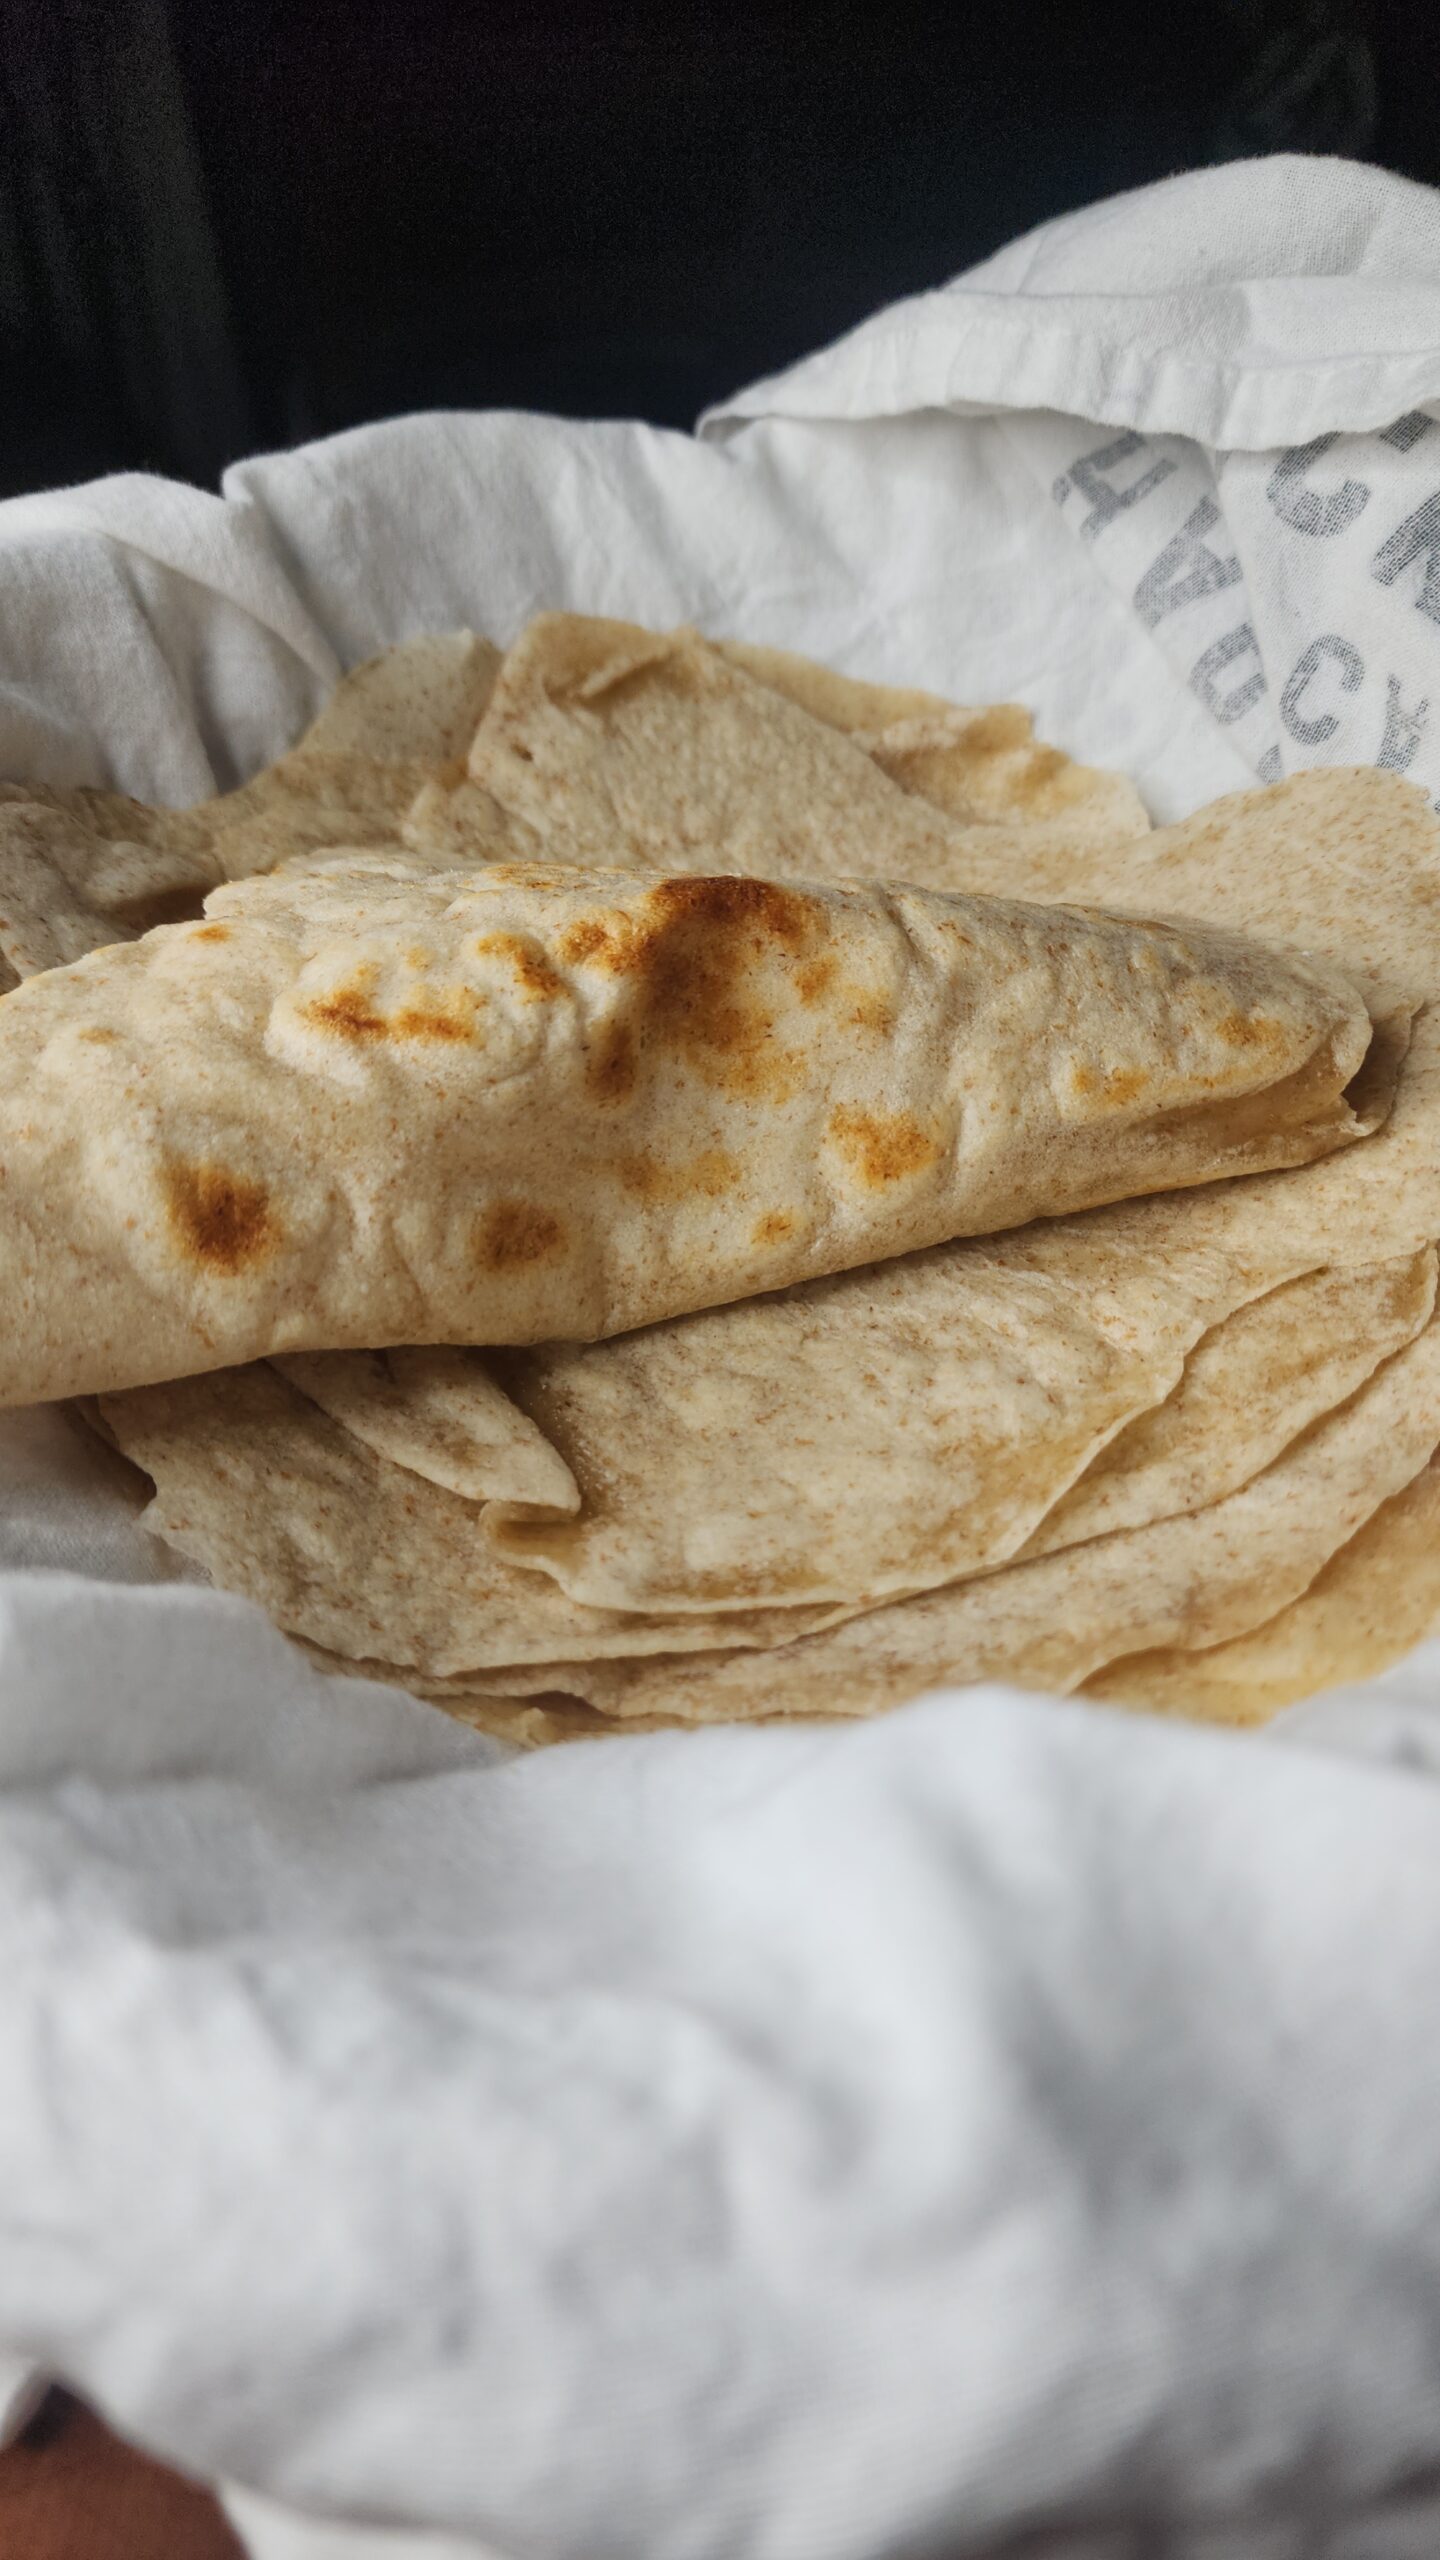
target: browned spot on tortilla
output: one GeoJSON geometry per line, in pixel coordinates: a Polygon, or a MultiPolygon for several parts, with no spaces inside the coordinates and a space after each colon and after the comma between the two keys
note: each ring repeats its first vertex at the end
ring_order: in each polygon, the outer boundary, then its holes
{"type": "Polygon", "coordinates": [[[462,989],[451,993],[443,1002],[436,1004],[414,1003],[401,1008],[389,1018],[388,1028],[398,1037],[448,1043],[468,1042],[475,1037],[477,998],[473,991],[462,989]]]}
{"type": "Polygon", "coordinates": [[[453,990],[439,1000],[415,999],[388,1015],[377,1011],[372,1001],[373,971],[367,970],[352,983],[310,1001],[301,1009],[304,1018],[321,1028],[353,1040],[398,1038],[460,1044],[475,1038],[477,1006],[484,1000],[468,988],[453,990]]]}
{"type": "Polygon", "coordinates": [[[957,743],[967,755],[977,758],[1015,750],[1027,746],[1031,740],[1033,724],[1030,713],[1020,705],[1002,704],[989,708],[967,723],[957,743]]]}
{"type": "Polygon", "coordinates": [[[371,1004],[369,983],[358,983],[334,989],[329,995],[313,999],[302,1008],[304,1017],[319,1027],[352,1039],[381,1038],[388,1036],[389,1026],[385,1018],[375,1012],[371,1004]]]}
{"type": "Polygon", "coordinates": [[[624,1102],[633,1092],[637,1076],[637,1056],[634,1036],[627,1021],[612,1019],[599,1025],[587,1047],[585,1062],[585,1085],[594,1099],[604,1104],[624,1102]]]}
{"type": "Polygon", "coordinates": [[[661,880],[650,893],[647,903],[668,921],[698,918],[711,928],[749,927],[797,952],[809,945],[822,914],[812,901],[776,883],[749,876],[692,874],[661,880]]]}
{"type": "Polygon", "coordinates": [[[829,1131],[840,1153],[867,1187],[878,1188],[920,1172],[936,1160],[940,1152],[938,1141],[928,1134],[911,1114],[873,1114],[841,1105],[830,1116],[829,1131]]]}
{"type": "Polygon", "coordinates": [[[80,1028],[76,1034],[77,1038],[95,1044],[113,1044],[119,1036],[114,1030],[107,1027],[95,1025],[88,1025],[80,1028]]]}
{"type": "Polygon", "coordinates": [[[476,1240],[477,1256],[485,1268],[499,1272],[532,1266],[554,1258],[564,1248],[564,1230],[555,1215],[534,1203],[514,1199],[495,1202],[480,1221],[476,1240]]]}
{"type": "Polygon", "coordinates": [[[608,961],[622,936],[619,930],[629,921],[618,915],[607,919],[599,917],[582,917],[566,929],[559,946],[561,958],[569,965],[582,965],[592,960],[608,961]]]}
{"type": "Polygon", "coordinates": [[[1138,1067],[1110,1069],[1104,1078],[1104,1095],[1108,1102],[1121,1106],[1135,1099],[1145,1088],[1149,1080],[1145,1070],[1138,1067]]]}
{"type": "Polygon", "coordinates": [[[172,1163],[164,1169],[163,1179],[170,1222],[188,1256],[202,1267],[231,1276],[266,1258],[279,1242],[279,1228],[263,1185],[206,1160],[197,1164],[172,1163]]]}
{"type": "Polygon", "coordinates": [[[738,1161],[724,1149],[703,1150],[686,1164],[674,1165],[636,1152],[617,1157],[614,1169],[623,1187],[637,1197],[649,1201],[679,1201],[692,1196],[719,1197],[735,1186],[742,1174],[738,1161]]]}
{"type": "Polygon", "coordinates": [[[753,1230],[753,1241],[758,1245],[768,1245],[781,1242],[793,1232],[796,1222],[794,1216],[788,1212],[776,1210],[765,1214],[757,1221],[753,1230]]]}
{"type": "Polygon", "coordinates": [[[1099,1097],[1102,1103],[1121,1106],[1137,1097],[1149,1080],[1146,1070],[1140,1067],[1116,1067],[1101,1071],[1081,1060],[1072,1067],[1070,1080],[1073,1093],[1082,1098],[1099,1097]]]}
{"type": "Polygon", "coordinates": [[[1280,1050],[1286,1046],[1286,1036],[1281,1026],[1270,1018],[1262,1016],[1246,1016],[1232,1012],[1215,1024],[1217,1036],[1228,1046],[1243,1049],[1280,1050]]]}
{"type": "Polygon", "coordinates": [[[477,942],[476,949],[479,954],[504,958],[511,964],[519,990],[527,1002],[556,996],[562,992],[564,983],[542,950],[517,935],[505,932],[495,932],[484,936],[477,942]]]}
{"type": "Polygon", "coordinates": [[[828,922],[823,909],[811,899],[766,880],[736,876],[687,875],[657,881],[637,914],[620,911],[575,920],[561,944],[562,958],[599,968],[626,981],[631,995],[627,1013],[643,1040],[670,1054],[681,1053],[706,1082],[748,1099],[785,1099],[804,1079],[805,1061],[780,1043],[755,983],[765,961],[812,965],[828,922]]]}
{"type": "Polygon", "coordinates": [[[191,936],[191,940],[199,942],[215,943],[226,942],[229,938],[229,928],[223,924],[211,923],[198,927],[191,936]]]}
{"type": "Polygon", "coordinates": [[[834,979],[836,963],[831,955],[823,955],[798,967],[794,974],[796,989],[804,1003],[812,1003],[825,993],[834,979]]]}
{"type": "Polygon", "coordinates": [[[887,1036],[894,1027],[894,1011],[892,999],[880,991],[860,990],[856,992],[851,1018],[856,1026],[883,1036],[887,1036]]]}

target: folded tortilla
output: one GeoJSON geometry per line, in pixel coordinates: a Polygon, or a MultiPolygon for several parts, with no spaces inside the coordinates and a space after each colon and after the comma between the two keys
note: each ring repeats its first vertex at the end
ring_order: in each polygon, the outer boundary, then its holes
{"type": "Polygon", "coordinates": [[[578,1350],[484,1355],[450,1350],[305,1354],[103,1398],[112,1440],[154,1479],[153,1529],[229,1588],[261,1601],[282,1626],[336,1653],[379,1658],[431,1677],[554,1658],[784,1643],[881,1595],[984,1569],[1010,1556],[1095,1448],[1176,1378],[1185,1351],[1241,1281],[1202,1257],[1171,1275],[1139,1259],[1108,1273],[1082,1221],[1048,1222],[984,1247],[954,1245],[578,1350]],[[521,1523],[553,1538],[584,1504],[579,1541],[531,1551],[521,1523]]]}
{"type": "Polygon", "coordinates": [[[1368,1057],[1372,1020],[1342,970],[1217,933],[909,890],[499,865],[450,876],[396,862],[247,880],[212,895],[205,924],[165,927],[26,982],[0,1004],[0,1402],[26,1401],[171,1378],[283,1350],[599,1338],[687,1310],[1092,1203],[1312,1160],[1362,1133],[1345,1091],[1368,1057]]]}
{"type": "MultiPolygon", "coordinates": [[[[969,709],[923,691],[891,687],[845,675],[800,655],[762,645],[722,640],[711,644],[718,654],[827,725],[843,731],[903,788],[967,825],[1022,826],[1029,832],[1062,830],[1069,845],[1127,839],[1149,831],[1149,816],[1132,782],[1124,774],[1079,763],[1051,744],[1035,739],[1031,712],[1012,702],[969,709]]],[[[556,616],[545,619],[562,630],[581,618],[556,616]]],[[[594,629],[624,630],[626,626],[592,625],[594,629]]]]}
{"type": "Polygon", "coordinates": [[[660,634],[629,624],[562,613],[535,619],[506,654],[472,745],[464,778],[436,781],[418,795],[402,831],[414,851],[442,863],[540,854],[546,860],[806,878],[879,877],[943,888],[963,887],[969,850],[993,865],[1013,835],[1046,860],[1054,847],[1142,835],[1150,821],[1126,778],[1084,767],[1034,739],[1030,714],[1011,704],[974,712],[929,696],[861,683],[784,652],[705,642],[692,629],[660,634]]]}
{"type": "Polygon", "coordinates": [[[1250,1481],[1317,1419],[1338,1407],[1389,1357],[1429,1323],[1436,1301],[1436,1250],[1430,1248],[1371,1266],[1344,1266],[1307,1273],[1249,1300],[1220,1320],[1190,1352],[1178,1383],[1164,1399],[1142,1410],[1104,1447],[1018,1552],[1025,1556],[1047,1554],[1117,1530],[1204,1508],[1250,1481]]]}
{"type": "Polygon", "coordinates": [[[483,1676],[485,1662],[539,1663],[579,1649],[599,1657],[782,1641],[832,1621],[831,1610],[734,1611],[717,1618],[650,1619],[642,1612],[601,1612],[570,1602],[552,1582],[514,1568],[488,1550],[481,1534],[486,1501],[534,1480],[536,1450],[519,1415],[509,1436],[495,1435],[472,1479],[485,1490],[467,1499],[411,1473],[344,1429],[269,1363],[261,1363],[99,1398],[99,1417],[115,1446],[150,1475],[157,1490],[145,1524],[219,1584],[260,1602],[279,1626],[340,1656],[383,1657],[409,1674],[483,1676]]]}
{"type": "Polygon", "coordinates": [[[179,917],[198,918],[210,888],[334,846],[394,845],[405,813],[427,782],[454,783],[488,698],[501,657],[490,644],[465,631],[406,642],[351,670],[291,751],[238,789],[183,809],[152,806],[113,791],[0,782],[0,993],[17,981],[179,917]]]}
{"type": "Polygon", "coordinates": [[[823,1717],[872,1714],[935,1686],[992,1679],[1064,1693],[1128,1654],[1215,1646],[1256,1628],[1300,1598],[1341,1546],[1424,1466],[1440,1443],[1440,1326],[1433,1322],[1340,1408],[1314,1426],[1246,1487],[1208,1507],[877,1608],[776,1651],[532,1664],[527,1671],[492,1668],[483,1685],[501,1693],[564,1693],[617,1718],[653,1714],[691,1722],[747,1720],[776,1712],[823,1717]]]}
{"type": "MultiPolygon", "coordinates": [[[[1372,1677],[1400,1659],[1440,1626],[1440,1458],[1432,1458],[1400,1492],[1392,1496],[1333,1556],[1302,1595],[1254,1630],[1198,1652],[1172,1648],[1134,1654],[1106,1666],[1085,1685],[1085,1693],[1114,1704],[1232,1726],[1253,1726],[1321,1690],[1372,1677]]],[[[532,1716],[516,1715],[518,1737],[526,1743],[550,1739],[557,1712],[551,1703],[537,1698],[532,1716]]],[[[493,1708],[497,1731],[508,1721],[493,1708]]],[[[578,1707],[560,1713],[581,1716],[578,1707]]]]}

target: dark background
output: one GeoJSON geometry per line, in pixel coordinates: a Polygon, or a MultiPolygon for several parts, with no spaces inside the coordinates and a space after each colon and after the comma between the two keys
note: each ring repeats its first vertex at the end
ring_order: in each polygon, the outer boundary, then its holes
{"type": "Polygon", "coordinates": [[[1181,168],[1279,148],[1341,152],[1440,180],[1439,0],[951,0],[749,0],[487,0],[0,0],[0,494],[138,466],[210,483],[234,456],[420,406],[512,406],[690,424],[705,403],[835,335],[885,299],[937,283],[1048,215],[1181,168]]]}

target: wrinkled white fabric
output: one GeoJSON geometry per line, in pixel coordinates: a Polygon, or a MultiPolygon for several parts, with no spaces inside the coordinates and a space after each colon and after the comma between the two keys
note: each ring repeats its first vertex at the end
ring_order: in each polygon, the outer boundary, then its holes
{"type": "MultiPolygon", "coordinates": [[[[395,1692],[318,1678],[254,1611],[186,1579],[144,1530],[124,1475],[73,1423],[47,1412],[0,1421],[0,2411],[25,2369],[64,2375],[142,2442],[220,2481],[254,2560],[870,2560],[882,2551],[1015,2552],[1065,2560],[1429,2560],[1440,2541],[1440,1787],[1440,1645],[1247,1741],[987,1690],[934,1699],[858,1730],[730,1732],[581,1745],[519,1763],[395,1692]]],[[[234,781],[289,741],[343,665],[413,631],[468,623],[505,642],[542,605],[699,623],[978,701],[1021,698],[1059,744],[1134,772],[1158,818],[1310,762],[1383,761],[1440,793],[1440,199],[1369,169],[1274,160],[1195,175],[1064,219],[725,406],[697,437],[509,416],[407,418],[233,470],[219,498],[135,476],[0,507],[0,771],[181,799],[234,781]]]]}

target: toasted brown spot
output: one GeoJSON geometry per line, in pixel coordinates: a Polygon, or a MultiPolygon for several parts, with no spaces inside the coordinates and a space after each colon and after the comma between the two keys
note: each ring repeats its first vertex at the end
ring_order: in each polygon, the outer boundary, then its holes
{"type": "Polygon", "coordinates": [[[113,1044],[119,1036],[113,1029],[96,1025],[88,1025],[80,1028],[75,1036],[79,1039],[95,1044],[113,1044]]]}
{"type": "Polygon", "coordinates": [[[709,926],[748,926],[798,952],[811,941],[818,913],[812,901],[774,883],[747,876],[683,875],[658,882],[647,902],[668,920],[700,918],[709,926]]]}
{"type": "Polygon", "coordinates": [[[559,945],[560,957],[569,965],[582,965],[592,960],[608,961],[624,934],[621,930],[629,919],[617,916],[607,921],[598,917],[581,918],[565,930],[559,945]]]}
{"type": "Polygon", "coordinates": [[[631,993],[627,1014],[645,1043],[682,1055],[707,1082],[747,1098],[784,1099],[804,1081],[804,1061],[781,1043],[753,983],[766,959],[815,966],[814,945],[827,928],[824,912],[814,901],[769,881],[746,877],[687,875],[656,882],[637,916],[618,911],[575,921],[560,945],[564,960],[587,963],[626,980],[631,993]]]}
{"type": "Polygon", "coordinates": [[[268,1256],[279,1242],[279,1228],[264,1186],[207,1161],[192,1165],[175,1162],[165,1168],[163,1178],[170,1222],[190,1258],[209,1270],[233,1275],[268,1256]]]}
{"type": "Polygon", "coordinates": [[[1117,1105],[1123,1105],[1136,1098],[1145,1088],[1149,1080],[1145,1071],[1137,1066],[1126,1069],[1117,1068],[1108,1071],[1104,1081],[1105,1099],[1117,1105]]]}
{"type": "Polygon", "coordinates": [[[832,1111],[828,1130],[843,1157],[867,1187],[879,1188],[922,1171],[938,1158],[940,1146],[910,1114],[873,1114],[843,1106],[832,1111]]]}
{"type": "Polygon", "coordinates": [[[389,1026],[385,1018],[374,1011],[370,999],[369,985],[359,983],[335,989],[330,995],[311,1000],[303,1009],[305,1018],[318,1026],[350,1039],[382,1038],[388,1036],[389,1026]]]}
{"type": "Polygon", "coordinates": [[[1101,1072],[1084,1062],[1078,1062],[1072,1067],[1070,1080],[1073,1093],[1082,1098],[1099,1097],[1102,1105],[1122,1106],[1136,1098],[1149,1082],[1147,1071],[1139,1066],[1111,1068],[1101,1072]]]}
{"type": "Polygon", "coordinates": [[[736,1159],[724,1150],[706,1150],[694,1159],[688,1171],[688,1187],[706,1197],[717,1197],[734,1187],[740,1178],[741,1169],[736,1159]]]}
{"type": "Polygon", "coordinates": [[[497,932],[482,937],[475,946],[479,954],[504,958],[511,964],[520,992],[528,1002],[556,996],[563,991],[564,982],[541,949],[514,934],[497,932]]]}
{"type": "Polygon", "coordinates": [[[1286,1045],[1286,1036],[1281,1026],[1271,1019],[1263,1016],[1245,1016],[1232,1012],[1215,1024],[1217,1036],[1230,1047],[1245,1049],[1280,1050],[1286,1045]]]}
{"type": "Polygon", "coordinates": [[[856,995],[850,1018],[856,1026],[883,1036],[888,1036],[894,1026],[894,1009],[892,999],[887,995],[877,991],[859,990],[856,995]]]}
{"type": "Polygon", "coordinates": [[[469,1042],[475,1036],[477,999],[472,990],[458,990],[438,1005],[411,1004],[403,1007],[390,1017],[388,1027],[398,1037],[449,1043],[469,1042]]]}
{"type": "Polygon", "coordinates": [[[758,1245],[765,1246],[781,1242],[793,1232],[797,1221],[791,1213],[777,1210],[765,1214],[757,1221],[753,1230],[753,1241],[758,1245]]]}
{"type": "Polygon", "coordinates": [[[831,955],[825,955],[803,965],[794,972],[794,982],[802,1001],[808,1004],[817,1001],[826,991],[834,980],[836,964],[831,955]]]}
{"type": "Polygon", "coordinates": [[[485,1268],[499,1272],[531,1266],[554,1258],[564,1247],[564,1232],[559,1220],[541,1206],[520,1200],[507,1200],[494,1203],[481,1220],[477,1234],[477,1256],[485,1268]]]}
{"type": "Polygon", "coordinates": [[[221,943],[230,939],[230,930],[226,925],[218,923],[210,923],[197,928],[190,937],[192,941],[211,943],[221,943]]]}
{"type": "Polygon", "coordinates": [[[585,1063],[586,1088],[594,1099],[605,1104],[624,1102],[633,1092],[637,1076],[637,1056],[635,1039],[627,1020],[609,1020],[598,1027],[587,1048],[585,1063]]]}
{"type": "Polygon", "coordinates": [[[470,989],[453,990],[437,1001],[414,1000],[388,1015],[377,1011],[372,1000],[373,973],[368,971],[357,980],[303,1006],[303,1016],[318,1027],[352,1040],[399,1038],[452,1043],[468,1042],[476,1036],[476,1011],[483,999],[470,989]]]}
{"type": "Polygon", "coordinates": [[[720,1197],[739,1181],[742,1167],[726,1150],[710,1149],[679,1166],[639,1153],[624,1154],[615,1160],[615,1171],[623,1187],[637,1197],[650,1202],[677,1202],[693,1196],[720,1197]]]}

